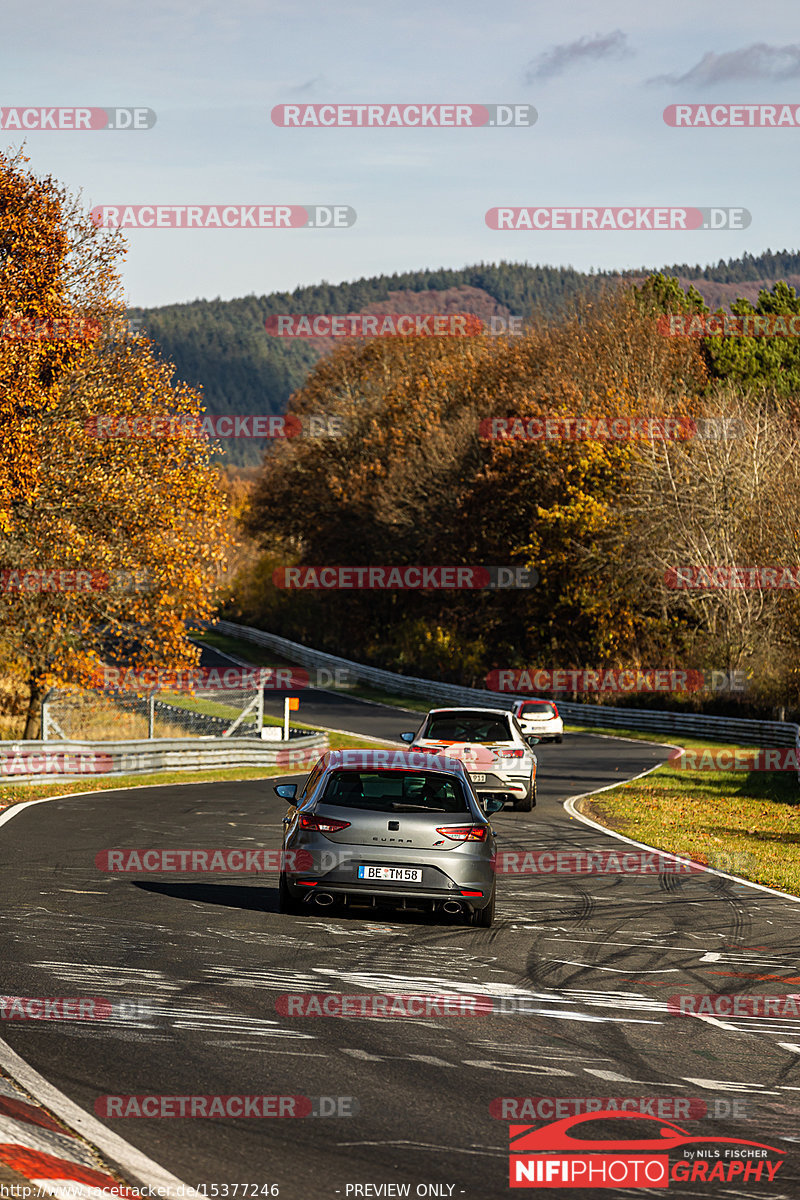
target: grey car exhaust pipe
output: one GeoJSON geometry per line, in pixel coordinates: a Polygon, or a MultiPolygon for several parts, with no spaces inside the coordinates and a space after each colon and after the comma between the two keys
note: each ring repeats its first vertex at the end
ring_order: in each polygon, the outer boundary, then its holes
{"type": "Polygon", "coordinates": [[[463,911],[463,907],[462,903],[454,900],[448,900],[443,903],[443,911],[448,913],[455,914],[461,913],[463,911]]]}
{"type": "Polygon", "coordinates": [[[322,907],[326,907],[332,905],[334,902],[334,898],[330,893],[321,893],[315,894],[314,899],[316,904],[322,907]]]}

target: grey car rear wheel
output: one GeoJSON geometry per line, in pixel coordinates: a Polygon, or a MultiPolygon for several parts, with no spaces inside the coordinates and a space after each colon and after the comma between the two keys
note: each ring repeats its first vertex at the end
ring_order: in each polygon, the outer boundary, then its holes
{"type": "Polygon", "coordinates": [[[516,811],[531,811],[536,804],[537,800],[537,791],[536,782],[534,781],[528,795],[524,800],[515,802],[514,807],[516,811]]]}
{"type": "Polygon", "coordinates": [[[279,912],[284,914],[297,915],[302,911],[302,907],[299,901],[294,898],[289,891],[284,872],[281,872],[279,876],[279,912]]]}

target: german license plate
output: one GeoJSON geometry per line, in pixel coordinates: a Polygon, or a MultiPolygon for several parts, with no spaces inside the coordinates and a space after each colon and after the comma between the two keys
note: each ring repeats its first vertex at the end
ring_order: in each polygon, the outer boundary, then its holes
{"type": "Polygon", "coordinates": [[[470,773],[470,777],[472,781],[480,783],[486,782],[487,777],[485,773],[470,773]]]}
{"type": "Polygon", "coordinates": [[[394,867],[360,865],[358,869],[358,878],[366,880],[377,880],[391,882],[422,882],[423,873],[422,869],[394,867]]]}

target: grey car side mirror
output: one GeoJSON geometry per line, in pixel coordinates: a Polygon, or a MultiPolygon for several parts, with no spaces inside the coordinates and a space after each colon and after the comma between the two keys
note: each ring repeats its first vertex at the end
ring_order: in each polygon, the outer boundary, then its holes
{"type": "Polygon", "coordinates": [[[279,785],[274,785],[274,792],[280,797],[288,801],[294,800],[297,793],[297,784],[283,784],[279,785]]]}
{"type": "Polygon", "coordinates": [[[540,743],[541,739],[536,736],[531,735],[526,737],[527,743],[532,746],[540,743]]]}
{"type": "Polygon", "coordinates": [[[489,798],[486,803],[485,808],[486,813],[490,816],[504,808],[504,800],[497,798],[489,798]]]}

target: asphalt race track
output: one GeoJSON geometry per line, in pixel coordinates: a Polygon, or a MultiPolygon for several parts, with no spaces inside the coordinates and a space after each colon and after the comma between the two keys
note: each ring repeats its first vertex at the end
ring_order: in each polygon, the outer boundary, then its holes
{"type": "MultiPolygon", "coordinates": [[[[272,1095],[343,1098],[324,1103],[350,1115],[275,1119],[103,1118],[103,1123],[192,1186],[274,1184],[291,1200],[404,1194],[379,1185],[411,1185],[408,1194],[476,1198],[509,1196],[508,1123],[489,1113],[492,1102],[502,1097],[659,1098],[692,1103],[692,1118],[670,1118],[696,1136],[734,1137],[776,1145],[787,1153],[776,1179],[671,1185],[682,1196],[798,1197],[800,1190],[797,1162],[800,1026],[791,1018],[679,1016],[666,1011],[670,995],[729,991],[786,993],[797,984],[798,910],[793,902],[710,874],[500,874],[497,917],[490,931],[410,913],[278,915],[276,876],[112,875],[95,868],[95,854],[107,848],[279,848],[283,806],[268,780],[148,788],[59,799],[24,810],[0,828],[0,989],[11,996],[100,996],[117,1002],[109,1019],[82,1022],[4,1021],[3,1037],[16,1052],[89,1113],[101,1095],[272,1095]],[[283,1016],[275,1004],[286,992],[460,994],[505,997],[507,1011],[476,1015],[381,1018],[283,1016]]],[[[539,806],[531,813],[503,812],[494,819],[503,850],[622,850],[622,844],[566,815],[563,799],[640,773],[667,753],[645,744],[570,734],[561,746],[540,746],[539,806]]],[[[318,693],[302,709],[329,713],[328,724],[392,738],[415,723],[407,714],[318,693]]],[[[580,1192],[604,1197],[663,1193],[624,1188],[580,1192]]]]}

